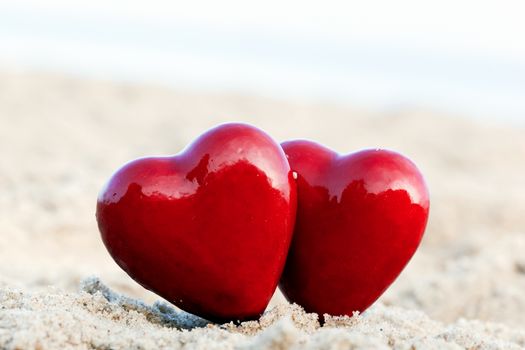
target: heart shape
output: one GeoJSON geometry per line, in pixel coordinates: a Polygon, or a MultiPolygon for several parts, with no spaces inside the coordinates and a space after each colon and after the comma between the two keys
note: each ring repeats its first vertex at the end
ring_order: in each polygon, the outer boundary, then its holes
{"type": "Polygon", "coordinates": [[[242,124],[224,124],[203,134],[182,153],[172,157],[155,157],[139,159],[129,163],[116,172],[99,195],[97,206],[97,219],[103,242],[118,265],[140,284],[184,310],[207,319],[218,322],[256,319],[265,309],[276,288],[284,266],[292,235],[296,208],[296,187],[289,165],[281,148],[268,135],[256,128],[242,124]]]}
{"type": "Polygon", "coordinates": [[[416,251],[425,230],[429,209],[429,195],[422,175],[411,161],[397,153],[384,150],[366,150],[343,156],[315,143],[307,141],[290,141],[282,144],[292,169],[297,175],[298,203],[294,236],[281,282],[280,287],[287,299],[304,307],[306,311],[334,315],[351,315],[355,311],[364,311],[380,296],[397,277],[416,251]]]}

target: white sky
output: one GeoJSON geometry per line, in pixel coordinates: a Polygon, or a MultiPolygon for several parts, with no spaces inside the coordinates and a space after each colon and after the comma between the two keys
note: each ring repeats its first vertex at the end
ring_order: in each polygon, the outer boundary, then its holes
{"type": "Polygon", "coordinates": [[[4,1],[0,8],[28,8],[71,15],[126,18],[149,23],[179,21],[199,23],[209,26],[258,29],[275,33],[296,34],[303,35],[307,33],[323,36],[339,35],[359,39],[391,39],[411,43],[415,40],[428,47],[446,47],[452,49],[486,51],[503,50],[503,54],[525,59],[525,19],[525,2],[521,0],[462,1],[458,0],[424,1],[409,0],[387,1],[383,0],[353,1],[342,1],[326,0],[322,1],[270,0],[256,2],[237,0],[205,1],[167,1],[157,0],[137,1],[115,0],[94,0],[86,1],[48,0],[44,1],[28,0],[4,1]]]}
{"type": "Polygon", "coordinates": [[[450,0],[434,1],[344,1],[326,0],[322,1],[270,0],[257,2],[234,0],[211,1],[111,0],[70,1],[60,0],[0,0],[0,61],[86,72],[152,80],[161,79],[215,87],[260,90],[294,91],[308,95],[328,95],[380,105],[403,104],[428,104],[440,108],[446,106],[470,113],[501,111],[525,119],[525,74],[525,0],[455,1],[450,0]]]}

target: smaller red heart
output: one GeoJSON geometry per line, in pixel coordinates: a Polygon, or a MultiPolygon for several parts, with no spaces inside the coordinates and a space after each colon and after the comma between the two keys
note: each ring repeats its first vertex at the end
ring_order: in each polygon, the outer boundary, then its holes
{"type": "Polygon", "coordinates": [[[306,311],[334,315],[351,315],[355,311],[364,311],[391,285],[414,254],[422,238],[426,226],[429,210],[429,195],[424,179],[414,163],[400,154],[384,150],[366,150],[342,156],[313,142],[305,141],[292,141],[281,144],[292,168],[297,174],[298,205],[293,239],[280,285],[281,289],[288,300],[304,307],[306,311]]]}

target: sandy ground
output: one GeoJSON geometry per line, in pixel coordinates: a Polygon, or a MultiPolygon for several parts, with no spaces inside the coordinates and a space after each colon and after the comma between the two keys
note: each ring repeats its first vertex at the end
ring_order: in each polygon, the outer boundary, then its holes
{"type": "Polygon", "coordinates": [[[428,348],[512,349],[525,347],[525,129],[446,116],[415,109],[400,109],[383,113],[373,113],[332,104],[303,101],[288,102],[257,97],[179,91],[153,86],[138,86],[60,77],[46,74],[0,73],[0,349],[96,348],[101,349],[212,348],[428,348]],[[246,323],[238,327],[212,325],[175,309],[135,283],[114,264],[100,241],[94,216],[96,196],[103,183],[119,165],[136,157],[158,154],[173,154],[209,127],[225,121],[245,121],[262,128],[281,141],[293,138],[310,138],[345,153],[365,147],[384,147],[400,151],[414,160],[425,174],[431,191],[431,217],[423,244],[403,274],[372,309],[354,318],[332,318],[321,328],[315,317],[285,303],[277,292],[266,315],[258,322],[246,323]]]}

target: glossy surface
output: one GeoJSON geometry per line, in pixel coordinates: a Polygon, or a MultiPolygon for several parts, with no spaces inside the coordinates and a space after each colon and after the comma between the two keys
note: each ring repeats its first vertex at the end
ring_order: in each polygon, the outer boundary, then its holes
{"type": "Polygon", "coordinates": [[[353,311],[364,311],[381,295],[396,278],[416,251],[425,229],[429,210],[429,198],[427,189],[421,174],[411,161],[396,153],[383,150],[367,150],[343,156],[314,143],[306,141],[292,141],[282,144],[293,171],[297,172],[298,204],[294,236],[280,286],[282,291],[289,300],[302,306],[308,311],[320,314],[351,315],[353,311]]]}
{"type": "Polygon", "coordinates": [[[264,311],[277,286],[285,261],[291,239],[296,210],[296,189],[291,171],[282,149],[268,135],[253,127],[241,124],[226,124],[211,130],[200,137],[181,154],[173,157],[145,158],[134,161],[121,168],[110,180],[99,196],[97,208],[97,220],[104,244],[116,262],[136,281],[182,309],[213,321],[243,320],[256,318],[264,311]]]}

